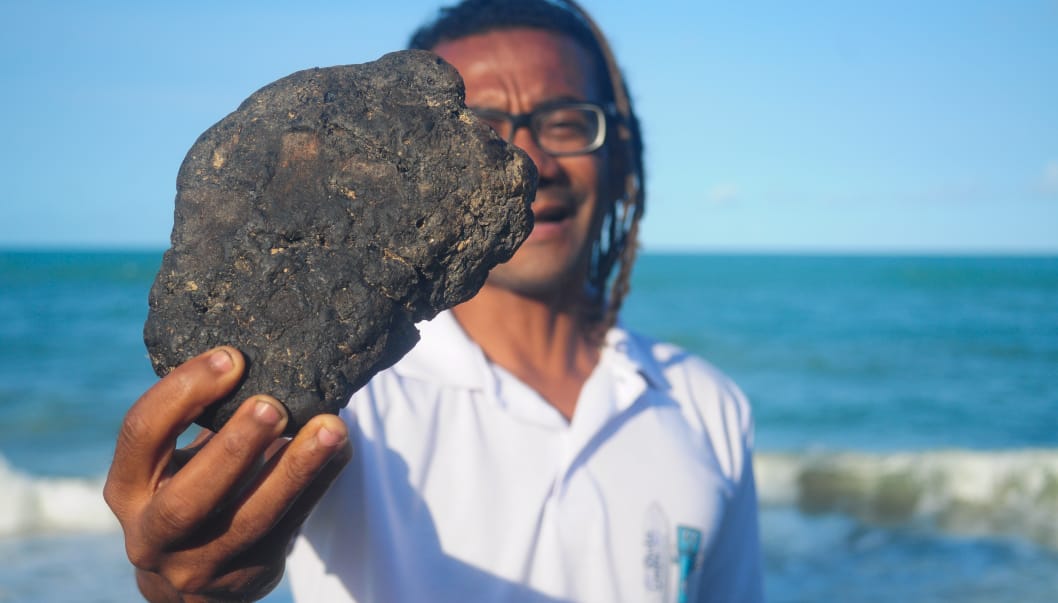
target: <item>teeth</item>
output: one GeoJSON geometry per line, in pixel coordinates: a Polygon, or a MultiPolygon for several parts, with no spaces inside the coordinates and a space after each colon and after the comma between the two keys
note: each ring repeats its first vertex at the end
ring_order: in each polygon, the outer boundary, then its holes
{"type": "Polygon", "coordinates": [[[558,221],[564,219],[569,213],[563,208],[555,207],[542,210],[536,213],[535,218],[538,221],[542,221],[546,222],[551,221],[558,221]]]}

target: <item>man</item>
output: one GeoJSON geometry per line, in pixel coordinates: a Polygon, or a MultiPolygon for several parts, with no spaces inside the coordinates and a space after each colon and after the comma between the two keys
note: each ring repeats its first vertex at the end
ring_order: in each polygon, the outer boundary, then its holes
{"type": "Polygon", "coordinates": [[[300,530],[288,564],[295,597],[307,601],[756,601],[762,599],[748,404],[734,385],[699,359],[613,326],[632,262],[641,203],[641,148],[637,123],[605,42],[577,7],[538,0],[467,0],[415,35],[412,45],[433,50],[455,66],[465,80],[468,106],[531,156],[539,171],[534,231],[509,263],[495,268],[479,295],[423,326],[421,343],[355,395],[341,417],[316,416],[288,445],[276,440],[286,419],[280,403],[264,394],[251,398],[219,433],[198,438],[190,451],[173,451],[175,438],[203,408],[235,384],[245,360],[233,349],[214,350],[186,363],[145,394],[126,416],[105,494],[122,523],[141,589],[149,600],[239,600],[262,596],[280,579],[288,546],[300,530]]]}

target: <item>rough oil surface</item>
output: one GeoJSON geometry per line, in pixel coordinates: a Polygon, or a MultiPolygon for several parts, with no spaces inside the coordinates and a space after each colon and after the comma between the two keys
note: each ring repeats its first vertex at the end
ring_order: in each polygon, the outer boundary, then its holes
{"type": "Polygon", "coordinates": [[[207,411],[197,422],[217,430],[245,398],[258,392],[273,395],[290,410],[289,434],[317,413],[335,413],[373,374],[397,361],[419,338],[413,324],[471,297],[481,287],[491,266],[507,260],[532,229],[530,206],[536,179],[535,169],[526,155],[499,139],[465,109],[463,84],[455,70],[431,53],[402,50],[368,64],[304,70],[262,88],[198,139],[180,166],[172,241],[150,294],[144,337],[155,371],[162,376],[191,357],[223,343],[238,347],[248,358],[248,374],[236,392],[207,411]]]}

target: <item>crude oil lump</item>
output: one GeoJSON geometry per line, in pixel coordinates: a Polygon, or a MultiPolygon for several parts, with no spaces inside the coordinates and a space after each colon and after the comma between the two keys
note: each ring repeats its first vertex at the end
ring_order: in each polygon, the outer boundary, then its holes
{"type": "Polygon", "coordinates": [[[428,51],[400,51],[368,64],[303,70],[264,87],[197,139],[179,170],[171,244],[150,293],[144,338],[155,371],[162,376],[193,356],[224,343],[239,348],[248,360],[247,376],[233,394],[208,409],[197,422],[214,430],[223,425],[242,401],[257,392],[273,395],[291,411],[287,431],[291,434],[317,413],[336,412],[372,375],[399,360],[419,339],[414,324],[471,297],[482,286],[490,268],[508,259],[529,233],[536,172],[528,156],[500,139],[465,108],[463,82],[452,67],[428,51]]]}

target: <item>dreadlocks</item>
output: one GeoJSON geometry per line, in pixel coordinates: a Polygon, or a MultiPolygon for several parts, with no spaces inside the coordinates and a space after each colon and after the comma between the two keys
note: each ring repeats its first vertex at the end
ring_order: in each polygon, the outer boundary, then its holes
{"type": "Polygon", "coordinates": [[[608,205],[598,237],[592,248],[587,287],[590,307],[586,308],[588,320],[595,326],[594,335],[600,338],[614,323],[629,286],[631,270],[637,251],[638,224],[644,209],[642,143],[638,121],[632,109],[627,89],[605,37],[587,14],[572,0],[464,0],[460,4],[442,9],[436,19],[417,30],[409,42],[409,48],[431,50],[441,43],[493,30],[523,27],[551,31],[570,37],[588,51],[595,65],[604,102],[613,104],[618,115],[610,121],[614,135],[607,133],[608,141],[625,170],[624,196],[608,205]]]}

